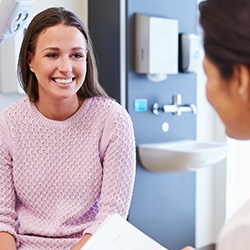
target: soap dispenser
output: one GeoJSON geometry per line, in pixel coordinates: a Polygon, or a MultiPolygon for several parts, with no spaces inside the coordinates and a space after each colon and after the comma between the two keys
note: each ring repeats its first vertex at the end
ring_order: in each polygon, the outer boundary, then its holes
{"type": "Polygon", "coordinates": [[[204,51],[201,40],[196,34],[180,34],[180,71],[182,72],[197,73],[200,69],[202,66],[203,59],[204,55],[204,51]]]}

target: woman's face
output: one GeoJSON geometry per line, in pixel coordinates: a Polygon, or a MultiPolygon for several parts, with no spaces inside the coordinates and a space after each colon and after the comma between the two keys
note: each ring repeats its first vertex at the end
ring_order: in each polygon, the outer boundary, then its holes
{"type": "Polygon", "coordinates": [[[35,53],[29,60],[29,65],[30,69],[36,76],[38,83],[39,101],[42,100],[51,101],[68,99],[75,99],[77,92],[82,85],[85,79],[87,67],[86,63],[87,51],[86,40],[82,33],[75,27],[60,24],[48,28],[39,35],[37,39],[35,53]]]}
{"type": "Polygon", "coordinates": [[[207,56],[205,56],[203,64],[204,69],[207,76],[206,91],[206,97],[209,102],[217,112],[225,126],[227,135],[230,137],[240,139],[246,139],[249,135],[249,120],[250,114],[245,102],[243,102],[241,96],[239,92],[239,74],[235,71],[232,77],[228,79],[222,78],[218,69],[211,61],[207,56]]]}

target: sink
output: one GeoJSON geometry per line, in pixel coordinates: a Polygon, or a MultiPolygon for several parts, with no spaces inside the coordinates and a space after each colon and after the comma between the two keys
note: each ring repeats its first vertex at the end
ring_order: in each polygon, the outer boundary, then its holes
{"type": "Polygon", "coordinates": [[[213,165],[221,161],[226,157],[227,153],[227,144],[223,143],[215,142],[199,142],[195,140],[181,140],[177,141],[173,141],[169,142],[157,143],[142,144],[138,146],[138,150],[140,161],[143,167],[148,170],[154,172],[173,172],[188,171],[192,171],[208,166],[213,165]]]}

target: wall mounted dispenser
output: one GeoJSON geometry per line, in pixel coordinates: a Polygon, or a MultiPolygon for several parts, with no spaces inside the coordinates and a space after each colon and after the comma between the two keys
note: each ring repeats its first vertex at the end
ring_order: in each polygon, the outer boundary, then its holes
{"type": "Polygon", "coordinates": [[[167,74],[178,74],[178,20],[174,19],[163,18],[157,17],[148,16],[137,13],[135,15],[135,69],[136,73],[147,74],[148,78],[153,81],[160,81],[166,78],[167,74]]]}
{"type": "Polygon", "coordinates": [[[202,63],[204,55],[204,52],[201,40],[197,35],[193,34],[181,34],[180,37],[180,71],[184,72],[197,73],[200,68],[202,67],[202,63]]]}

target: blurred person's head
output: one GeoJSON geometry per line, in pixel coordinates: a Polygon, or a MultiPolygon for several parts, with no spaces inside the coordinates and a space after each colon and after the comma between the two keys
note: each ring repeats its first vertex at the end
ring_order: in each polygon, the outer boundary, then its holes
{"type": "Polygon", "coordinates": [[[227,135],[234,138],[241,139],[250,139],[250,0],[208,0],[200,3],[199,7],[200,11],[200,23],[204,32],[204,44],[205,56],[203,65],[207,78],[206,91],[207,99],[217,112],[225,125],[227,135]]]}

